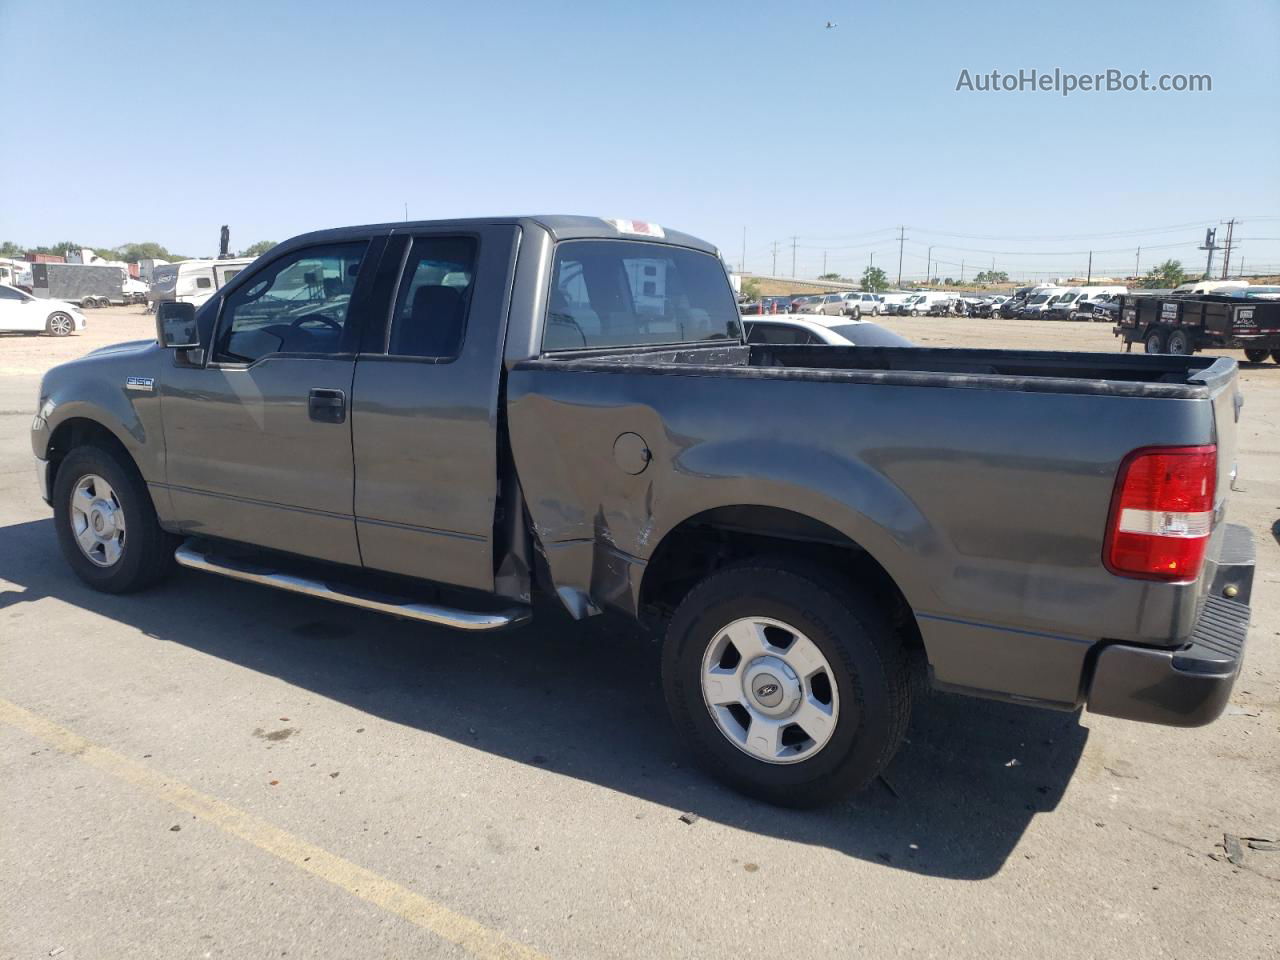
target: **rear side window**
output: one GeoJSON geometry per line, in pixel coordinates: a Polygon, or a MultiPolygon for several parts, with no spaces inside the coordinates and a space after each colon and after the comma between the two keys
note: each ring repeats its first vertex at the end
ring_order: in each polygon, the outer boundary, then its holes
{"type": "Polygon", "coordinates": [[[682,343],[741,337],[737,306],[720,261],[713,255],[670,245],[633,241],[588,240],[561,242],[556,249],[543,346],[548,351],[651,344],[682,343]]]}
{"type": "Polygon", "coordinates": [[[463,237],[417,238],[411,247],[402,278],[391,325],[388,353],[392,355],[444,359],[456,358],[461,347],[474,280],[477,244],[474,239],[463,237]]]}

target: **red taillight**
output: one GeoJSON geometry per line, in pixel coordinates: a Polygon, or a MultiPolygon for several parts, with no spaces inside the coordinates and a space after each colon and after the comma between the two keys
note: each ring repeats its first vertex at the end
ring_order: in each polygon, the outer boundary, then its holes
{"type": "Polygon", "coordinates": [[[1189,447],[1150,448],[1132,452],[1121,465],[1115,487],[1103,554],[1107,568],[1116,574],[1174,581],[1193,581],[1199,576],[1213,522],[1216,479],[1216,445],[1189,447]]]}

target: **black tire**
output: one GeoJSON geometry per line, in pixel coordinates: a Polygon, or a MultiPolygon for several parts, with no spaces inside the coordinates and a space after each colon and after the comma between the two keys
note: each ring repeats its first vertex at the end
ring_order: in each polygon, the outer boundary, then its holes
{"type": "Polygon", "coordinates": [[[1180,355],[1185,356],[1193,353],[1193,345],[1191,337],[1184,329],[1174,329],[1169,332],[1165,345],[1166,352],[1173,355],[1180,355]]]}
{"type": "Polygon", "coordinates": [[[1156,329],[1149,332],[1144,340],[1144,349],[1147,354],[1161,354],[1165,352],[1165,346],[1164,335],[1161,330],[1156,329]]]}
{"type": "Polygon", "coordinates": [[[1271,359],[1278,364],[1280,364],[1280,349],[1271,351],[1271,359]]]}
{"type": "Polygon", "coordinates": [[[668,628],[663,654],[663,681],[668,707],[679,734],[709,772],[740,791],[780,806],[813,807],[866,788],[890,762],[902,740],[910,717],[912,690],[910,660],[880,609],[865,592],[820,570],[784,560],[748,560],[719,570],[694,587],[677,609],[668,628]],[[771,618],[793,626],[813,642],[828,661],[842,707],[829,740],[810,758],[788,763],[773,763],[751,756],[722,733],[703,699],[701,675],[703,656],[728,623],[751,616],[771,618]]]}
{"type": "Polygon", "coordinates": [[[94,446],[81,446],[72,450],[58,467],[53,490],[54,521],[59,545],[66,560],[76,574],[93,589],[109,593],[128,593],[148,587],[166,577],[174,567],[174,553],[180,539],[161,530],[147,488],[133,463],[116,451],[94,446]],[[71,496],[80,480],[90,474],[99,476],[111,486],[126,519],[123,548],[119,557],[111,566],[98,566],[82,552],[72,527],[71,496]]]}
{"type": "Polygon", "coordinates": [[[852,311],[851,318],[856,321],[861,319],[861,310],[860,306],[855,306],[852,311]]]}
{"type": "Polygon", "coordinates": [[[1253,363],[1264,363],[1268,356],[1268,351],[1265,349],[1245,349],[1244,353],[1247,360],[1253,363]]]}
{"type": "Polygon", "coordinates": [[[62,311],[57,311],[49,315],[46,322],[46,329],[49,335],[57,337],[69,336],[75,329],[75,322],[70,315],[62,311]]]}

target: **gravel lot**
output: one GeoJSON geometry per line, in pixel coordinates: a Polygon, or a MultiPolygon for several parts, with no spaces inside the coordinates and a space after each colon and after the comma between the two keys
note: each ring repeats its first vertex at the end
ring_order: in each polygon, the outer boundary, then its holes
{"type": "MultiPolygon", "coordinates": [[[[843,805],[809,814],[774,810],[729,793],[690,768],[664,717],[653,646],[606,623],[573,623],[550,612],[535,627],[489,639],[463,636],[186,571],[149,594],[110,598],[81,587],[56,553],[50,515],[33,486],[27,433],[41,370],[110,342],[152,336],[152,319],[136,307],[91,311],[86,332],[70,338],[0,337],[0,958],[541,956],[556,958],[691,956],[711,958],[836,957],[1274,957],[1280,954],[1280,853],[1246,848],[1238,866],[1223,857],[1223,836],[1280,837],[1280,365],[1245,365],[1239,491],[1230,517],[1252,529],[1260,554],[1250,646],[1228,713],[1207,729],[1177,730],[938,695],[920,705],[907,743],[882,784],[843,805]]],[[[1104,325],[904,317],[885,324],[922,344],[1112,351],[1118,347],[1104,325]]]]}

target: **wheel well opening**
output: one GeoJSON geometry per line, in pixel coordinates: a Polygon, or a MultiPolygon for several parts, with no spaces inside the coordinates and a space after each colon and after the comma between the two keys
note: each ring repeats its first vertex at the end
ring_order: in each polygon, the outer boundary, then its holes
{"type": "Polygon", "coordinates": [[[866,550],[833,527],[802,514],[780,508],[744,505],[712,509],[687,519],[664,537],[647,565],[641,586],[640,609],[644,621],[658,623],[666,620],[693,586],[710,574],[729,563],[753,557],[784,557],[822,566],[826,571],[863,588],[879,603],[907,647],[924,647],[912,610],[891,575],[866,550]]]}
{"type": "Polygon", "coordinates": [[[107,428],[98,422],[83,418],[73,418],[59,425],[51,436],[45,458],[49,461],[49,484],[51,493],[61,464],[71,450],[81,446],[95,446],[111,450],[119,455],[123,462],[137,469],[132,456],[122,442],[107,428]]]}

